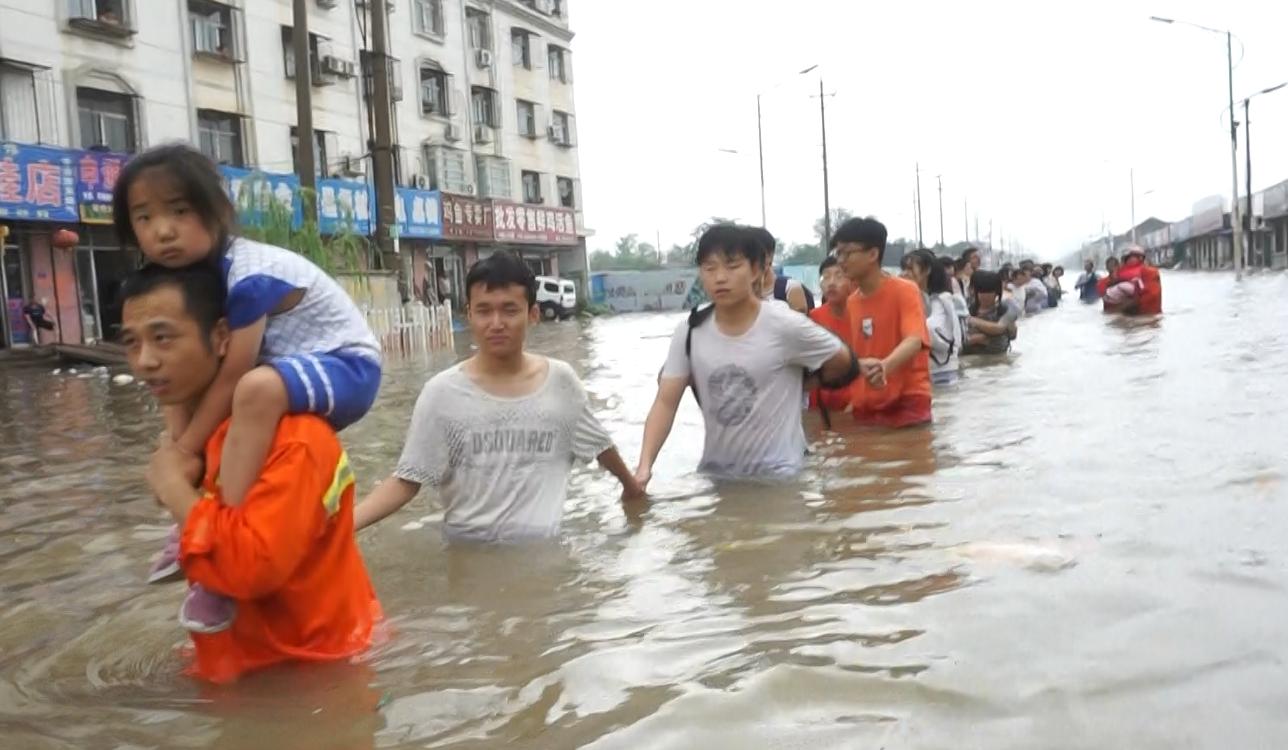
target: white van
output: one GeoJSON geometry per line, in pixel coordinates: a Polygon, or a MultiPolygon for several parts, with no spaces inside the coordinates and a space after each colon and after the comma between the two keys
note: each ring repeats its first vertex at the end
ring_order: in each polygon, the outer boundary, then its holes
{"type": "Polygon", "coordinates": [[[555,277],[537,276],[537,303],[544,319],[550,320],[559,319],[567,319],[575,313],[577,304],[576,289],[574,282],[555,277]]]}

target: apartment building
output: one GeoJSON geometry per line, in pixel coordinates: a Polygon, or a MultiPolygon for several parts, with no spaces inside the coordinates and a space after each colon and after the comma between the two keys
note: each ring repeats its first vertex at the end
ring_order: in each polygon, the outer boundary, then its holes
{"type": "MultiPolygon", "coordinates": [[[[194,143],[230,172],[239,168],[286,176],[298,172],[292,0],[0,0],[0,223],[7,227],[0,284],[6,300],[2,345],[29,339],[20,318],[22,300],[42,300],[59,317],[61,337],[70,343],[109,336],[120,311],[113,307],[113,286],[138,261],[114,242],[103,203],[120,163],[138,149],[177,139],[194,143]],[[55,181],[75,185],[76,205],[48,211],[32,201],[38,176],[34,163],[55,181]],[[64,226],[77,230],[82,244],[74,251],[58,252],[51,245],[52,232],[64,226]]],[[[585,228],[582,216],[568,3],[564,0],[387,0],[396,182],[416,212],[432,212],[426,231],[403,234],[399,246],[413,257],[415,291],[430,297],[441,273],[459,290],[467,264],[500,248],[520,253],[540,272],[585,280],[585,228]]],[[[362,191],[370,184],[373,118],[371,104],[371,0],[308,0],[315,162],[319,176],[362,191]]]]}

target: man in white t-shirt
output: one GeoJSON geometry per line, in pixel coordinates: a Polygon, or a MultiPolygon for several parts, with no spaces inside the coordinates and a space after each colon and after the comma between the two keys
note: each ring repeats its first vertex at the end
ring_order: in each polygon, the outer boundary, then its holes
{"type": "Polygon", "coordinates": [[[714,304],[694,313],[677,327],[660,380],[657,396],[646,422],[637,480],[646,487],[652,476],[653,466],[669,434],[684,391],[691,383],[704,416],[705,440],[699,471],[723,477],[790,477],[803,468],[806,443],[801,421],[801,398],[804,373],[818,371],[821,384],[840,388],[855,379],[860,368],[851,351],[834,334],[784,305],[762,302],[754,287],[764,272],[765,250],[750,228],[717,224],[699,239],[697,259],[703,284],[714,304]]]}
{"type": "Polygon", "coordinates": [[[535,278],[526,264],[509,253],[497,253],[475,264],[467,276],[465,305],[478,354],[429,380],[416,402],[402,455],[393,474],[355,508],[355,527],[360,530],[402,508],[426,483],[438,490],[445,510],[443,527],[448,538],[490,542],[548,538],[559,534],[569,475],[574,461],[596,460],[622,482],[624,498],[643,496],[643,491],[591,410],[590,399],[569,364],[524,351],[527,330],[540,319],[535,278]]]}

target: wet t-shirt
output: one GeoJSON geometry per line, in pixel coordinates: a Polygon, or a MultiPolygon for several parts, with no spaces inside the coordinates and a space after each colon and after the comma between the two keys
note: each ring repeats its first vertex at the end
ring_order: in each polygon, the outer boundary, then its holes
{"type": "Polygon", "coordinates": [[[689,321],[682,320],[675,331],[662,377],[692,377],[700,401],[705,425],[705,439],[700,471],[726,477],[786,477],[798,473],[803,466],[806,443],[801,421],[803,372],[818,369],[844,346],[834,334],[783,304],[761,303],[755,323],[739,337],[722,334],[713,315],[693,330],[690,357],[684,353],[689,321]]]}
{"type": "Polygon", "coordinates": [[[424,386],[415,406],[403,452],[394,473],[395,477],[438,489],[445,510],[444,527],[447,537],[483,541],[503,541],[552,537],[559,533],[572,461],[587,462],[613,446],[611,439],[592,412],[590,401],[579,379],[567,363],[551,359],[546,380],[534,393],[515,399],[490,395],[475,384],[459,365],[437,375],[424,386]]]}

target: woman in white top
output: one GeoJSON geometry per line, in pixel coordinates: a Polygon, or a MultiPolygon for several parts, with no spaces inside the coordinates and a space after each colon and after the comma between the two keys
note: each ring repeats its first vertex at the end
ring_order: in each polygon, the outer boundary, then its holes
{"type": "Polygon", "coordinates": [[[936,386],[947,386],[957,383],[960,368],[959,357],[963,339],[963,329],[954,305],[948,276],[943,267],[929,250],[920,249],[905,255],[902,265],[902,276],[918,285],[922,293],[930,342],[930,372],[932,384],[936,386]]]}

